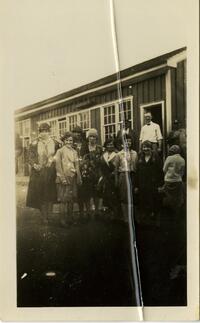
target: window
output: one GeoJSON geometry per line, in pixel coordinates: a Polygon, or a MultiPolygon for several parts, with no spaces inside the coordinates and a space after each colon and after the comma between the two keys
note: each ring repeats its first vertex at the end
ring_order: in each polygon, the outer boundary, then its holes
{"type": "Polygon", "coordinates": [[[56,138],[58,137],[58,125],[57,120],[52,120],[47,123],[49,123],[51,128],[50,127],[50,131],[51,137],[56,138]]]}
{"type": "Polygon", "coordinates": [[[60,120],[58,121],[59,127],[59,136],[61,137],[67,130],[67,122],[65,118],[64,120],[60,120]]]}
{"type": "Polygon", "coordinates": [[[131,101],[129,100],[125,101],[121,102],[123,103],[118,103],[119,107],[119,122],[121,123],[123,120],[124,119],[132,120],[131,111],[131,101]]]}
{"type": "Polygon", "coordinates": [[[133,121],[132,114],[133,111],[132,106],[132,98],[128,98],[121,101],[117,101],[111,104],[102,107],[103,109],[103,137],[103,141],[104,141],[110,137],[115,137],[117,133],[120,128],[120,124],[126,119],[130,120],[131,122],[133,121]]]}
{"type": "Polygon", "coordinates": [[[89,111],[84,111],[86,112],[79,113],[80,121],[80,127],[85,131],[89,129],[90,127],[90,115],[89,111]]]}
{"type": "Polygon", "coordinates": [[[75,115],[72,115],[68,117],[69,123],[69,131],[72,131],[75,127],[76,125],[77,127],[77,114],[73,114],[75,115]]]}
{"type": "Polygon", "coordinates": [[[20,136],[21,137],[30,137],[30,119],[27,119],[23,120],[16,122],[16,131],[20,136]]]}
{"type": "Polygon", "coordinates": [[[110,137],[114,137],[116,133],[116,120],[115,109],[115,105],[112,105],[104,107],[104,123],[105,139],[108,139],[110,137]]]}
{"type": "Polygon", "coordinates": [[[79,112],[76,113],[72,115],[67,116],[69,125],[69,130],[72,131],[77,125],[81,127],[84,131],[88,130],[90,127],[90,113],[88,109],[87,111],[79,112]]]}

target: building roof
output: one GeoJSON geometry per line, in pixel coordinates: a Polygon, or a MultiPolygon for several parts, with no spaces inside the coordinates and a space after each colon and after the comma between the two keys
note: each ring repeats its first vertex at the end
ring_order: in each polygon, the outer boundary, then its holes
{"type": "Polygon", "coordinates": [[[22,113],[29,112],[34,109],[34,111],[38,109],[40,110],[42,106],[53,105],[59,103],[59,101],[69,98],[82,93],[90,90],[94,90],[102,86],[107,85],[118,80],[120,75],[120,79],[123,79],[146,70],[148,70],[157,66],[160,66],[167,63],[170,58],[186,50],[186,47],[183,47],[160,56],[154,58],[144,62],[140,63],[114,74],[107,76],[95,81],[60,94],[44,100],[38,102],[16,110],[15,112],[16,116],[22,113]]]}

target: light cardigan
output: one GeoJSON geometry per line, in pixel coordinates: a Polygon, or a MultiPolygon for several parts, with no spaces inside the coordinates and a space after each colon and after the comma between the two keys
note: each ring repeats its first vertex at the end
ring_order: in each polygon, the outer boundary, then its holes
{"type": "Polygon", "coordinates": [[[62,148],[57,151],[55,158],[56,162],[57,182],[61,181],[61,182],[67,178],[65,177],[72,177],[77,173],[78,161],[78,156],[77,151],[72,148],[68,148],[70,147],[63,146],[62,148]]]}
{"type": "Polygon", "coordinates": [[[182,178],[184,174],[185,170],[185,160],[179,155],[181,154],[176,154],[171,156],[170,157],[169,155],[165,161],[163,169],[165,176],[164,180],[166,181],[164,182],[182,182],[182,178]]]}

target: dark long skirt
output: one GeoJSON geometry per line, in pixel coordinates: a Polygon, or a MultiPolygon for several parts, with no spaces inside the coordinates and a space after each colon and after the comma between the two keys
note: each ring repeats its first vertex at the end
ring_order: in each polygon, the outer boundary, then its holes
{"type": "Polygon", "coordinates": [[[33,169],[32,169],[31,173],[30,178],[28,189],[26,204],[29,207],[40,209],[42,204],[46,202],[51,202],[55,203],[57,201],[56,184],[55,185],[56,177],[56,172],[54,164],[50,167],[46,167],[41,169],[39,172],[33,169]]]}
{"type": "Polygon", "coordinates": [[[180,208],[183,205],[184,201],[184,192],[183,183],[181,182],[169,183],[171,182],[165,182],[164,187],[164,194],[163,203],[165,207],[168,207],[174,209],[180,208]]]}

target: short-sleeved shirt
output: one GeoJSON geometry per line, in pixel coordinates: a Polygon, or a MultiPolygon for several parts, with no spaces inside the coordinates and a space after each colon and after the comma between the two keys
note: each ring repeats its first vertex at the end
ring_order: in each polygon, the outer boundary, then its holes
{"type": "Polygon", "coordinates": [[[160,140],[163,139],[161,132],[160,127],[159,125],[151,121],[149,125],[147,125],[147,124],[142,127],[140,135],[140,140],[143,142],[147,140],[153,143],[157,143],[159,139],[160,140]]]}

